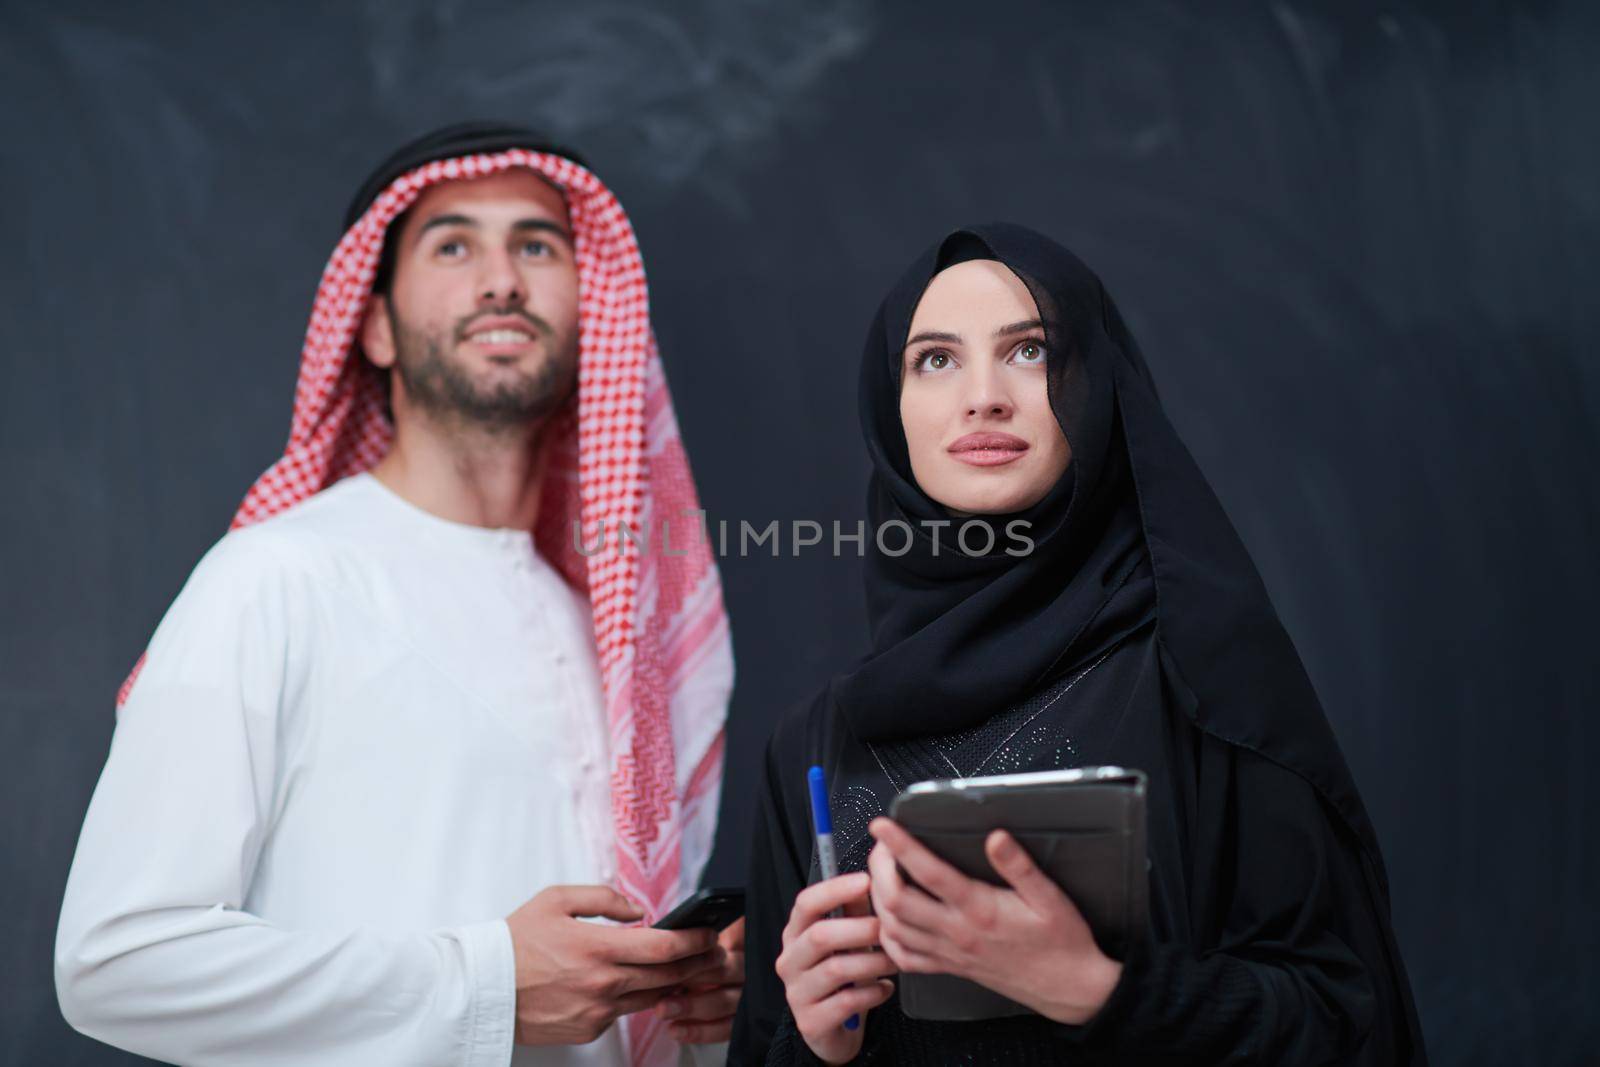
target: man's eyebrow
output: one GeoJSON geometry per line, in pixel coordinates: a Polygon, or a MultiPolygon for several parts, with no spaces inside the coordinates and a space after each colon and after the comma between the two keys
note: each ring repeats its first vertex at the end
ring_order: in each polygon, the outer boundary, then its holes
{"type": "MultiPolygon", "coordinates": [[[[476,219],[460,214],[444,214],[431,217],[418,228],[415,237],[420,240],[423,234],[431,228],[450,226],[463,226],[471,228],[479,228],[480,224],[476,219]]],[[[561,225],[551,220],[536,218],[525,218],[514,223],[512,227],[513,231],[541,231],[553,233],[561,237],[570,244],[572,239],[570,233],[561,225]]]]}
{"type": "Polygon", "coordinates": [[[554,221],[546,219],[528,218],[514,223],[512,229],[518,231],[550,232],[560,236],[571,245],[572,239],[567,229],[554,221]]]}

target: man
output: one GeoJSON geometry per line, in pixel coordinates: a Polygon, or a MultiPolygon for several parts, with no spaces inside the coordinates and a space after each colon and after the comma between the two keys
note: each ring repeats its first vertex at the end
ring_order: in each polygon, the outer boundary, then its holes
{"type": "Polygon", "coordinates": [[[650,329],[642,263],[621,206],[576,157],[527,130],[472,123],[444,129],[400,149],[361,189],[322,281],[307,334],[288,450],[247,495],[229,532],[201,559],[119,696],[117,725],[70,872],[57,936],[55,978],[64,1016],[86,1035],[175,1063],[380,1065],[673,1064],[683,1041],[725,1041],[742,979],[742,930],[665,932],[645,926],[694,887],[711,845],[732,661],[717,574],[705,541],[682,537],[671,553],[579,548],[574,529],[669,522],[698,508],[650,329]]]}

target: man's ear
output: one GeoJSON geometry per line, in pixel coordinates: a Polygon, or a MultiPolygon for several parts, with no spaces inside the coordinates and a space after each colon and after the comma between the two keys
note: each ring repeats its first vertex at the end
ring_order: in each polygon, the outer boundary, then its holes
{"type": "Polygon", "coordinates": [[[369,361],[380,368],[387,369],[393,365],[395,358],[395,346],[392,325],[388,311],[387,297],[382,294],[374,293],[369,300],[359,333],[360,343],[363,351],[369,361]]]}

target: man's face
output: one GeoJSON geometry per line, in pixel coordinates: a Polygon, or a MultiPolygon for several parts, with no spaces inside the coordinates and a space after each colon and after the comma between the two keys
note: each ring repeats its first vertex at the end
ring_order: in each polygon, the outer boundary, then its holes
{"type": "Polygon", "coordinates": [[[448,420],[469,422],[490,429],[511,429],[544,419],[570,396],[576,381],[578,350],[578,280],[568,214],[563,196],[538,175],[519,169],[485,177],[450,181],[428,187],[406,213],[395,239],[393,276],[389,296],[375,295],[361,333],[365,355],[380,368],[396,367],[394,410],[398,419],[410,404],[448,420]]]}

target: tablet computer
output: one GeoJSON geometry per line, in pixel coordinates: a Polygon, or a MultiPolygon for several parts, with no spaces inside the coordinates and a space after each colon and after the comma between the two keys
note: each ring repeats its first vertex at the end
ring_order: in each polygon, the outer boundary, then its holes
{"type": "MultiPolygon", "coordinates": [[[[888,814],[936,854],[967,875],[1002,887],[1006,881],[990,866],[983,847],[988,833],[998,828],[1011,832],[1044,872],[1060,886],[1082,912],[1103,952],[1122,960],[1133,938],[1144,935],[1148,920],[1148,861],[1146,853],[1146,775],[1141,771],[1111,766],[1095,766],[1049,771],[917,782],[904,789],[892,803],[888,814]]],[[[951,975],[906,974],[899,977],[901,1008],[909,1018],[948,1020],[973,1020],[1028,1014],[1030,1009],[977,983],[951,975]]]]}

